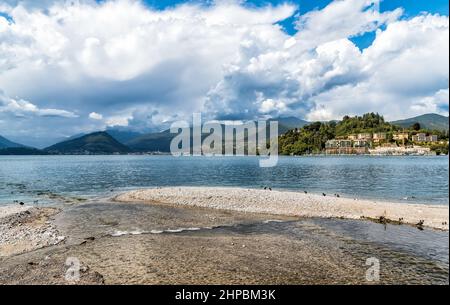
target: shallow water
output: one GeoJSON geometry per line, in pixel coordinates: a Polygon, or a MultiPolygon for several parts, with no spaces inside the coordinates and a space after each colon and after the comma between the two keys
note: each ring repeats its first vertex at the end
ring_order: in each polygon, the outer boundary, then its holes
{"type": "Polygon", "coordinates": [[[448,284],[449,265],[448,232],[442,232],[430,230],[421,231],[409,226],[384,225],[364,221],[333,219],[309,219],[298,221],[259,223],[224,227],[216,229],[226,234],[231,232],[242,234],[277,234],[297,240],[301,239],[312,240],[314,244],[322,246],[330,253],[337,251],[347,252],[353,257],[364,261],[370,257],[379,260],[383,276],[390,272],[399,272],[403,274],[391,274],[387,277],[401,279],[405,283],[414,284],[421,283],[426,278],[427,282],[437,284],[448,284]]]}
{"type": "Polygon", "coordinates": [[[448,244],[449,236],[448,232],[431,230],[419,230],[413,227],[405,225],[401,226],[397,225],[384,225],[366,221],[335,219],[328,219],[312,218],[298,221],[275,221],[220,227],[216,229],[217,231],[242,233],[245,234],[259,234],[266,233],[287,235],[293,238],[301,238],[310,232],[315,232],[321,234],[331,234],[337,239],[377,245],[393,251],[398,251],[421,257],[422,258],[440,262],[448,267],[449,259],[449,253],[448,244]]]}
{"type": "Polygon", "coordinates": [[[31,203],[37,199],[39,204],[48,204],[58,202],[76,203],[82,200],[110,196],[114,193],[135,188],[163,186],[233,186],[253,188],[268,186],[275,188],[301,191],[306,190],[313,193],[338,193],[342,196],[379,199],[402,202],[416,202],[430,204],[449,204],[448,157],[383,157],[361,156],[333,157],[280,157],[278,165],[272,168],[260,168],[256,157],[185,157],[177,158],[170,156],[0,156],[0,204],[8,204],[16,200],[31,203]]]}
{"type": "MultiPolygon", "coordinates": [[[[332,219],[301,219],[281,217],[272,218],[266,215],[254,215],[223,211],[137,204],[97,203],[75,206],[65,210],[57,219],[60,230],[72,236],[68,242],[76,244],[91,236],[95,236],[95,240],[107,236],[117,239],[108,241],[109,248],[114,249],[114,242],[134,244],[138,242],[143,261],[148,250],[146,235],[151,240],[153,236],[184,238],[217,239],[226,237],[237,242],[242,239],[263,247],[268,240],[285,240],[288,244],[300,242],[322,251],[324,256],[314,258],[325,261],[332,260],[355,266],[354,275],[349,274],[347,280],[361,281],[361,276],[366,268],[365,260],[373,257],[379,259],[384,279],[388,283],[429,283],[448,284],[449,258],[449,233],[426,229],[422,231],[414,227],[405,225],[384,225],[367,221],[332,219]],[[138,241],[134,240],[140,236],[138,241]]],[[[294,266],[296,254],[291,251],[304,251],[300,249],[291,249],[285,253],[293,256],[294,266]]],[[[275,246],[273,252],[283,251],[275,246]]]]}

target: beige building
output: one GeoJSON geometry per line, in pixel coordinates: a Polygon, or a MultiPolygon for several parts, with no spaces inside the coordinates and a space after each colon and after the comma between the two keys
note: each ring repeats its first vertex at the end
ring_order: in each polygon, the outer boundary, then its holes
{"type": "Polygon", "coordinates": [[[370,133],[360,133],[359,135],[358,133],[357,139],[360,140],[372,140],[372,134],[370,133]]]}
{"type": "Polygon", "coordinates": [[[364,140],[356,140],[354,141],[353,142],[353,147],[368,147],[370,146],[368,141],[364,140]]]}
{"type": "Polygon", "coordinates": [[[393,136],[393,140],[408,140],[409,136],[409,134],[405,132],[401,132],[403,133],[394,133],[393,136]]]}
{"type": "Polygon", "coordinates": [[[387,134],[385,133],[374,133],[373,136],[373,141],[377,143],[382,142],[380,141],[385,141],[387,138],[387,134]]]}

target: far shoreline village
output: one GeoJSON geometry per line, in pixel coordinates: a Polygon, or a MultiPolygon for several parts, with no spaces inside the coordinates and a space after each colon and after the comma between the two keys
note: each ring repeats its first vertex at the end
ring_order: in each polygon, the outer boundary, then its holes
{"type": "Polygon", "coordinates": [[[442,130],[424,128],[417,121],[409,126],[400,126],[385,121],[383,116],[373,113],[368,113],[361,116],[344,116],[341,121],[321,122],[316,122],[298,129],[291,130],[279,137],[279,148],[280,154],[287,155],[365,155],[390,156],[415,155],[419,156],[440,155],[448,155],[449,140],[448,135],[448,129],[442,130]]]}
{"type": "Polygon", "coordinates": [[[448,141],[438,141],[438,136],[432,134],[428,135],[425,133],[418,133],[414,135],[410,135],[407,131],[402,131],[404,132],[393,133],[391,139],[388,138],[388,134],[384,132],[380,133],[364,133],[354,134],[344,137],[328,140],[325,145],[325,155],[347,155],[349,154],[364,155],[436,155],[436,151],[432,151],[430,147],[420,145],[444,144],[448,145],[448,141]]]}

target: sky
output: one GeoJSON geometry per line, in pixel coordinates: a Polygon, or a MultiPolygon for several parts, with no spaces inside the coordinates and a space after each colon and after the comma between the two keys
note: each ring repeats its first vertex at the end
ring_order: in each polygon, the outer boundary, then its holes
{"type": "Polygon", "coordinates": [[[449,114],[449,34],[448,1],[379,0],[299,0],[295,1],[225,0],[208,1],[154,0],[139,1],[135,0],[48,0],[34,1],[0,0],[0,135],[31,146],[44,147],[73,135],[112,128],[145,132],[161,131],[174,121],[190,119],[193,112],[201,112],[204,119],[227,120],[246,120],[294,116],[310,121],[339,119],[346,115],[358,115],[368,112],[379,112],[388,120],[401,119],[427,113],[449,114]]]}

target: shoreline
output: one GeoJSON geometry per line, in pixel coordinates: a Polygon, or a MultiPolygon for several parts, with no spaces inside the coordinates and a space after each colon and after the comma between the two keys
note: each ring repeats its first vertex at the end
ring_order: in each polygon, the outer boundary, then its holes
{"type": "MultiPolygon", "coordinates": [[[[380,154],[369,154],[371,153],[363,154],[332,154],[320,153],[318,154],[287,155],[279,154],[278,157],[344,157],[363,156],[386,157],[447,157],[450,155],[444,154],[380,154]]],[[[4,156],[8,157],[15,156],[173,156],[170,152],[166,153],[146,152],[137,152],[135,153],[129,153],[117,154],[113,153],[109,154],[102,153],[94,154],[54,154],[0,154],[0,156],[4,156]]],[[[261,156],[255,155],[219,155],[225,157],[255,157],[259,158],[261,156]]],[[[199,156],[185,155],[183,157],[197,157],[199,156]]],[[[205,157],[203,155],[199,157],[205,157]]]]}
{"type": "Polygon", "coordinates": [[[112,200],[119,202],[136,202],[150,204],[171,204],[181,206],[199,207],[248,213],[266,214],[299,217],[338,218],[368,220],[377,220],[383,223],[392,223],[416,225],[423,221],[423,225],[417,226],[449,231],[449,206],[390,202],[364,199],[353,199],[326,195],[308,194],[292,191],[264,190],[230,187],[164,187],[162,188],[140,189],[123,193],[116,196],[112,200]]]}
{"type": "Polygon", "coordinates": [[[281,215],[247,212],[169,203],[121,202],[106,200],[76,204],[59,208],[18,206],[0,207],[0,284],[253,284],[365,284],[366,258],[375,256],[384,262],[380,284],[419,284],[448,283],[448,244],[448,232],[428,229],[421,231],[409,226],[385,226],[368,221],[290,217],[281,215]],[[66,279],[68,258],[76,258],[80,264],[80,279],[74,282],[66,279]]]}

